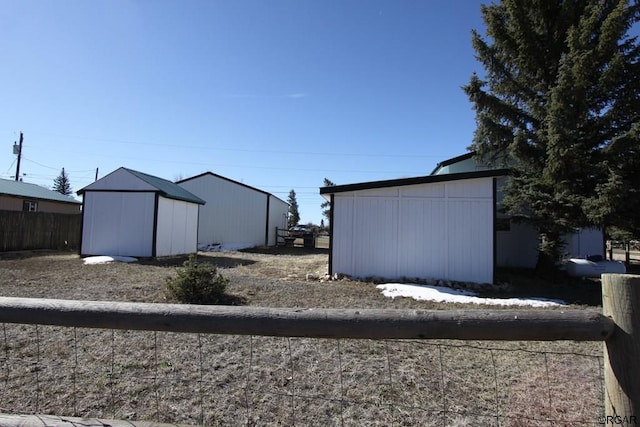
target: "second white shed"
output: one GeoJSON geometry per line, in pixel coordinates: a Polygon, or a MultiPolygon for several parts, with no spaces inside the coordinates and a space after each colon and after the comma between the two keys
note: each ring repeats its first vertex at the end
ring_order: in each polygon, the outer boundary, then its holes
{"type": "Polygon", "coordinates": [[[330,274],[340,273],[356,277],[380,277],[388,279],[414,278],[447,280],[482,283],[492,283],[494,278],[495,260],[494,230],[496,177],[507,172],[494,170],[373,182],[320,188],[321,195],[331,201],[330,274]]]}
{"type": "Polygon", "coordinates": [[[120,168],[78,191],[78,194],[83,195],[81,255],[101,255],[143,257],[155,257],[195,253],[197,248],[198,206],[206,202],[172,182],[126,168],[120,168]]]}
{"type": "Polygon", "coordinates": [[[277,244],[276,228],[285,229],[289,206],[286,202],[267,192],[210,172],[176,182],[180,186],[206,201],[206,205],[200,207],[198,238],[198,245],[227,244],[238,244],[250,246],[273,246],[277,244]]]}

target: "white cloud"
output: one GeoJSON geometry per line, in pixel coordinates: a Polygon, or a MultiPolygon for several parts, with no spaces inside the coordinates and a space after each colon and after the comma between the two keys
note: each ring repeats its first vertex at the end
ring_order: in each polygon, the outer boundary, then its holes
{"type": "Polygon", "coordinates": [[[293,94],[289,94],[285,95],[286,98],[293,99],[299,99],[307,97],[309,95],[306,93],[291,93],[293,94]]]}

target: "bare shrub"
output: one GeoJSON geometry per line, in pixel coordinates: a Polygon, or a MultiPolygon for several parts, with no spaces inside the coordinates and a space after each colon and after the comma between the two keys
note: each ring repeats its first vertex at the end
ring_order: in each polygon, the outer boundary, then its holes
{"type": "Polygon", "coordinates": [[[216,304],[221,302],[224,298],[228,280],[217,271],[217,268],[206,263],[198,264],[196,255],[190,255],[187,261],[184,262],[183,267],[177,269],[177,277],[170,277],[166,279],[165,286],[165,292],[168,299],[191,304],[216,304]]]}

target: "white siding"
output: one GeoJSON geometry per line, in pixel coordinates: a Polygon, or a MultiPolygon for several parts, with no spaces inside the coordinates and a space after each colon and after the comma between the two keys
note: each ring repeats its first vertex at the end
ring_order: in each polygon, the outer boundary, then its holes
{"type": "Polygon", "coordinates": [[[448,263],[448,272],[447,279],[458,281],[465,281],[483,283],[493,283],[493,200],[475,200],[456,200],[447,202],[447,215],[446,222],[448,253],[447,259],[448,263]]]}
{"type": "Polygon", "coordinates": [[[332,273],[342,273],[350,275],[355,275],[354,270],[354,260],[353,253],[355,248],[361,244],[356,242],[356,235],[354,231],[354,224],[356,220],[355,204],[355,196],[346,194],[336,194],[334,197],[333,209],[332,238],[332,273]]]}
{"type": "Polygon", "coordinates": [[[244,243],[258,246],[265,244],[265,238],[267,214],[267,194],[224,179],[210,174],[206,174],[199,177],[181,182],[179,185],[207,202],[200,206],[198,233],[198,244],[224,243],[244,243]]]}
{"type": "Polygon", "coordinates": [[[356,220],[353,224],[354,238],[357,244],[353,245],[353,275],[360,277],[372,276],[397,277],[396,256],[398,245],[397,232],[398,206],[397,199],[387,198],[363,197],[356,199],[356,220]]]}
{"type": "Polygon", "coordinates": [[[197,251],[197,235],[198,205],[191,203],[160,197],[158,205],[157,238],[156,236],[156,256],[164,256],[193,253],[197,251]]]}
{"type": "Polygon", "coordinates": [[[333,273],[343,273],[358,277],[379,276],[386,278],[431,278],[484,283],[493,281],[493,191],[492,178],[484,178],[341,193],[334,195],[332,266],[333,273]]]}
{"type": "Polygon", "coordinates": [[[443,221],[446,215],[446,205],[443,199],[428,199],[412,198],[403,201],[400,212],[399,238],[403,243],[399,249],[398,255],[399,271],[408,278],[420,277],[425,278],[442,278],[447,276],[446,252],[447,247],[447,233],[441,222],[443,221]]]}
{"type": "Polygon", "coordinates": [[[272,195],[269,195],[269,206],[268,243],[269,246],[275,246],[277,242],[276,228],[283,229],[287,229],[287,215],[289,207],[287,203],[272,195]]]}
{"type": "Polygon", "coordinates": [[[147,257],[152,255],[153,229],[155,205],[155,193],[95,192],[87,191],[84,195],[83,225],[82,236],[82,255],[106,255],[147,257]]]}

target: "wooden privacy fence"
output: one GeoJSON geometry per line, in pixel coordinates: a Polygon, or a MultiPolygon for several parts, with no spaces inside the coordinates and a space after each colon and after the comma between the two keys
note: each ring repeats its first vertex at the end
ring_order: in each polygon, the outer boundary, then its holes
{"type": "Polygon", "coordinates": [[[75,249],[79,247],[82,214],[67,214],[39,212],[0,211],[0,252],[7,251],[42,249],[75,249]]]}
{"type": "MultiPolygon", "coordinates": [[[[286,337],[384,339],[518,340],[543,341],[557,340],[604,341],[604,424],[638,425],[640,419],[640,275],[604,274],[602,278],[603,314],[577,310],[465,310],[443,311],[428,310],[284,309],[249,307],[210,306],[33,299],[0,297],[0,322],[95,328],[286,337]]],[[[0,420],[7,426],[41,425],[41,418],[12,415],[0,420]]]]}

